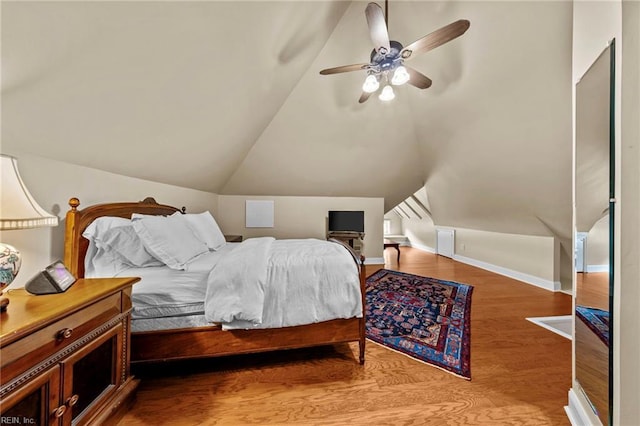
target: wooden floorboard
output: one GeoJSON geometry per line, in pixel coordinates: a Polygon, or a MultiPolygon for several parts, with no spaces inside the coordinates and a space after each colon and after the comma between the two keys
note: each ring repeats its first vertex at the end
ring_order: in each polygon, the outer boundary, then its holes
{"type": "MultiPolygon", "coordinates": [[[[525,317],[566,315],[571,313],[571,297],[567,294],[551,292],[445,258],[402,246],[401,264],[396,263],[395,250],[385,250],[386,268],[474,285],[471,315],[471,382],[371,343],[367,344],[365,366],[357,364],[357,345],[349,344],[301,350],[165,364],[134,371],[142,380],[135,405],[118,424],[123,425],[501,425],[570,425],[563,409],[571,383],[571,341],[528,321],[525,317]]],[[[375,272],[380,266],[367,266],[367,274],[375,272]]]]}

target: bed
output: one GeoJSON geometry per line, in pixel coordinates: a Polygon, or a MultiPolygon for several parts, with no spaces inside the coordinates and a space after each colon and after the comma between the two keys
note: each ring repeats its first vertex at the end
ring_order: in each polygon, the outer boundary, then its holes
{"type": "MultiPolygon", "coordinates": [[[[260,326],[243,328],[242,318],[235,318],[238,322],[221,323],[204,320],[200,311],[192,307],[203,294],[203,289],[194,289],[178,315],[165,314],[160,325],[156,324],[152,313],[145,319],[144,312],[154,312],[153,301],[145,305],[143,290],[138,291],[138,283],[134,288],[134,311],[143,314],[132,321],[131,354],[132,363],[154,362],[181,359],[202,358],[336,344],[346,342],[359,342],[359,363],[364,364],[365,343],[364,295],[365,291],[364,258],[356,255],[348,246],[338,240],[324,246],[335,252],[335,247],[347,253],[356,266],[356,282],[358,302],[357,315],[348,317],[344,315],[326,319],[326,313],[320,321],[299,325],[287,325],[286,321],[282,322],[283,326],[260,326]],[[136,309],[136,303],[145,307],[136,309]],[[139,292],[138,303],[135,296],[139,292]]],[[[159,204],[151,197],[139,202],[125,202],[93,205],[79,210],[80,202],[76,197],[69,200],[70,209],[66,215],[64,254],[64,263],[73,275],[79,278],[92,275],[86,274],[85,257],[92,258],[96,247],[82,235],[92,228],[92,224],[112,218],[130,219],[134,214],[143,218],[149,217],[188,216],[184,207],[180,208],[159,204]]],[[[254,258],[246,257],[239,247],[251,245],[248,240],[236,246],[231,243],[220,247],[217,254],[205,254],[189,264],[187,281],[204,271],[208,262],[218,262],[218,255],[225,258],[235,256],[235,262],[252,264],[254,258]]],[[[125,271],[115,271],[112,276],[138,276],[133,273],[144,272],[144,281],[155,280],[153,285],[147,285],[162,297],[163,285],[161,272],[153,266],[143,270],[132,268],[125,271]]],[[[257,239],[252,245],[260,244],[277,245],[277,240],[257,239]]],[[[207,295],[205,304],[220,303],[218,297],[212,298],[207,295]]],[[[254,286],[242,292],[253,299],[254,286]]],[[[209,274],[209,280],[215,280],[218,272],[209,274]]],[[[222,260],[214,270],[224,270],[222,260]]],[[[158,307],[163,307],[163,302],[157,302],[158,307]]],[[[332,270],[326,274],[333,277],[332,270]]],[[[165,297],[171,297],[168,291],[165,297]]],[[[258,257],[257,263],[263,261],[258,257]]]]}

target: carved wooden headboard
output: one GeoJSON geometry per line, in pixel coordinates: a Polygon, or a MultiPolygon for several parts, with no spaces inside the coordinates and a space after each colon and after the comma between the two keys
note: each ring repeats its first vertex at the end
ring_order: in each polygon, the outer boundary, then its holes
{"type": "Polygon", "coordinates": [[[75,277],[80,278],[84,277],[84,259],[90,242],[82,236],[85,229],[97,218],[107,216],[130,218],[133,213],[152,215],[170,215],[176,212],[185,212],[185,207],[180,208],[158,204],[153,198],[149,197],[140,202],[127,202],[98,204],[79,210],[80,200],[72,197],[69,201],[70,210],[66,213],[64,255],[64,264],[75,277]]]}

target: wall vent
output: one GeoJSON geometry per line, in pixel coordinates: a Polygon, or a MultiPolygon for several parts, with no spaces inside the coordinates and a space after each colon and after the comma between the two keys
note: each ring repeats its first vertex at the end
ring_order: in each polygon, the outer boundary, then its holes
{"type": "Polygon", "coordinates": [[[455,230],[447,228],[436,228],[436,254],[438,254],[449,258],[453,258],[455,243],[455,230]]]}

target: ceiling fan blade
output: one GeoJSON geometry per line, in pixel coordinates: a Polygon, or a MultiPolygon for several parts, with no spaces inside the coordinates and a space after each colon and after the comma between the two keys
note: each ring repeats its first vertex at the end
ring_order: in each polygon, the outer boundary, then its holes
{"type": "Polygon", "coordinates": [[[450,41],[460,36],[466,32],[470,25],[469,20],[458,20],[427,35],[417,40],[405,47],[401,52],[401,57],[406,60],[410,59],[419,53],[424,53],[450,41]]]}
{"type": "Polygon", "coordinates": [[[354,71],[363,70],[367,68],[369,64],[354,64],[350,65],[341,66],[322,70],[320,72],[321,75],[327,75],[354,71]]]}
{"type": "Polygon", "coordinates": [[[425,89],[429,88],[432,84],[432,80],[423,74],[416,70],[408,66],[404,65],[408,72],[410,76],[408,83],[420,89],[425,89]]]}
{"type": "Polygon", "coordinates": [[[373,93],[363,92],[362,93],[359,99],[359,103],[363,103],[367,101],[372,94],[373,93]]]}
{"type": "Polygon", "coordinates": [[[379,52],[381,48],[384,48],[386,53],[390,51],[390,44],[387,27],[382,9],[377,3],[369,3],[366,8],[365,13],[370,33],[370,36],[375,48],[376,52],[379,52]]]}

